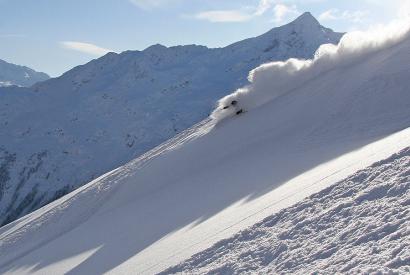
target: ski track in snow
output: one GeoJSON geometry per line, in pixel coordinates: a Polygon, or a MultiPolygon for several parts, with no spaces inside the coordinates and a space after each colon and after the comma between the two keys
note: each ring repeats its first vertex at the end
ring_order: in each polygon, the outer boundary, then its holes
{"type": "Polygon", "coordinates": [[[410,272],[410,148],[406,148],[399,153],[362,170],[291,207],[271,216],[230,238],[220,241],[210,248],[201,252],[184,262],[161,273],[162,274],[184,273],[193,274],[241,274],[248,273],[271,274],[304,274],[318,272],[322,274],[334,274],[342,272],[352,274],[405,274],[410,272]]]}

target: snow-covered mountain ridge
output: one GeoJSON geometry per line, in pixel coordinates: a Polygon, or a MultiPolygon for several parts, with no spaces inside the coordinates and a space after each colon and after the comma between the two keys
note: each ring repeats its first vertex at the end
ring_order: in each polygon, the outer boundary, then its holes
{"type": "Polygon", "coordinates": [[[41,72],[37,72],[32,69],[25,66],[21,66],[9,63],[0,59],[0,87],[5,87],[14,85],[16,86],[27,87],[31,86],[37,82],[44,81],[50,78],[47,74],[41,72]]]}
{"type": "MultiPolygon", "coordinates": [[[[332,272],[337,266],[349,271],[363,271],[363,266],[371,262],[368,272],[408,271],[408,250],[399,244],[408,244],[408,148],[410,144],[410,110],[409,106],[410,38],[408,25],[389,41],[390,29],[379,32],[385,40],[372,38],[356,45],[350,36],[326,53],[337,59],[341,49],[350,53],[338,62],[322,64],[332,68],[312,78],[308,76],[316,72],[315,66],[305,70],[306,82],[292,90],[293,82],[283,83],[286,91],[278,96],[272,88],[273,97],[238,115],[225,116],[223,120],[205,120],[135,160],[108,173],[52,203],[1,228],[0,233],[0,273],[23,274],[65,273],[76,274],[148,274],[177,272],[236,271],[246,270],[304,272],[326,270],[332,272]],[[373,256],[379,248],[385,248],[387,254],[373,256]],[[294,259],[299,255],[306,267],[298,265],[294,259]],[[311,236],[308,243],[293,242],[311,236]],[[217,260],[226,256],[228,266],[217,260]],[[331,239],[343,233],[346,239],[331,239]],[[388,209],[375,210],[390,202],[388,209]],[[291,230],[284,232],[275,222],[291,230]],[[318,245],[323,249],[309,251],[318,245]],[[348,232],[349,227],[360,232],[348,232]],[[245,243],[247,236],[253,244],[245,243]],[[271,241],[279,246],[269,246],[271,241]],[[313,227],[317,220],[319,227],[313,227]]],[[[246,88],[251,90],[248,99],[238,97],[238,106],[268,93],[265,88],[276,84],[275,77],[257,78],[246,88]]],[[[276,72],[278,63],[260,67],[268,76],[270,68],[276,72]]],[[[300,61],[299,64],[321,62],[328,57],[311,61],[300,61]]],[[[287,78],[292,79],[294,71],[290,70],[287,78]]]]}
{"type": "Polygon", "coordinates": [[[312,15],[306,13],[290,24],[272,30],[258,37],[245,40],[223,48],[213,49],[195,45],[166,48],[160,45],[154,45],[143,51],[129,51],[119,54],[112,53],[71,70],[60,77],[37,84],[30,88],[0,88],[0,124],[2,128],[0,135],[0,224],[5,224],[63,195],[96,177],[127,162],[208,116],[218,99],[247,83],[247,73],[260,64],[274,60],[285,60],[290,57],[311,58],[318,47],[324,43],[337,43],[342,35],[321,26],[312,15]]]}

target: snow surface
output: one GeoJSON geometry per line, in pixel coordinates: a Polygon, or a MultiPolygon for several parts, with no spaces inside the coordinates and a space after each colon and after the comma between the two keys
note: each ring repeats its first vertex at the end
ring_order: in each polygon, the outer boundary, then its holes
{"type": "Polygon", "coordinates": [[[217,100],[246,84],[249,71],[263,63],[275,60],[285,60],[290,57],[311,58],[322,43],[337,43],[342,35],[321,26],[311,14],[304,14],[294,22],[272,30],[260,36],[242,41],[223,48],[214,49],[193,45],[166,48],[160,45],[154,45],[143,51],[128,51],[120,54],[110,53],[85,65],[77,67],[58,78],[40,83],[29,89],[13,87],[0,89],[0,225],[8,223],[64,195],[101,175],[130,161],[207,117],[214,108],[217,100]]]}
{"type": "Polygon", "coordinates": [[[9,63],[0,59],[0,87],[6,87],[15,85],[16,86],[24,87],[28,87],[33,85],[38,82],[44,81],[50,78],[47,74],[41,72],[37,72],[32,69],[25,66],[21,66],[9,63]]]}
{"type": "Polygon", "coordinates": [[[410,274],[410,146],[401,152],[360,171],[291,207],[284,209],[228,239],[221,240],[217,244],[182,263],[163,272],[162,274],[184,273],[189,274],[333,274],[341,273],[352,274],[410,274]]]}
{"type": "MultiPolygon", "coordinates": [[[[379,48],[365,55],[356,55],[355,62],[333,68],[306,82],[302,86],[243,114],[222,121],[206,120],[137,159],[97,179],[54,202],[5,226],[0,229],[0,273],[23,274],[27,273],[48,274],[62,273],[75,274],[98,274],[102,273],[125,274],[150,274],[163,271],[266,218],[328,187],[353,173],[410,146],[410,95],[408,91],[410,67],[410,36],[405,35],[387,48],[380,44],[379,48]]],[[[347,180],[340,184],[351,184],[353,196],[344,201],[364,206],[383,189],[384,184],[389,187],[395,178],[375,186],[377,181],[363,177],[365,187],[361,189],[347,180]]],[[[396,247],[396,241],[405,242],[407,237],[399,224],[393,222],[401,215],[392,213],[392,219],[384,225],[404,234],[382,245],[396,247]]],[[[388,189],[393,203],[404,202],[403,207],[407,207],[401,189],[408,187],[407,182],[395,183],[396,189],[388,189]]],[[[407,261],[407,251],[397,253],[386,267],[400,269],[400,261],[407,261]]],[[[370,213],[363,217],[364,228],[371,232],[370,239],[378,236],[377,229],[366,223],[366,217],[371,217],[370,213]]],[[[366,171],[382,171],[383,162],[366,171]]],[[[179,267],[201,268],[189,261],[179,267]]],[[[328,189],[321,194],[340,194],[334,189],[328,189]]],[[[363,243],[358,252],[364,254],[367,244],[363,243]]],[[[324,213],[319,208],[309,217],[315,220],[315,213],[324,213]]],[[[351,220],[351,226],[360,226],[360,221],[351,220]]],[[[406,151],[397,157],[400,161],[407,155],[406,151]]],[[[334,215],[343,215],[343,209],[334,215]]],[[[298,219],[290,221],[297,225],[298,219]]],[[[341,225],[334,222],[335,229],[341,225]]],[[[389,257],[380,256],[383,261],[389,257]]],[[[358,208],[350,208],[358,213],[358,208]]],[[[295,211],[291,208],[283,211],[295,211]]]]}

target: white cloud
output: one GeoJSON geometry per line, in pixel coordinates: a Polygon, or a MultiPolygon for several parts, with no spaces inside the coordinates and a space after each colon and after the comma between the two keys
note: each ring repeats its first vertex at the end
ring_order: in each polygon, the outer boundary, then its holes
{"type": "Polygon", "coordinates": [[[332,9],[330,10],[324,11],[321,15],[320,13],[319,20],[322,21],[337,20],[338,18],[335,13],[338,11],[334,9],[332,9]]]}
{"type": "Polygon", "coordinates": [[[275,17],[274,22],[281,22],[288,14],[298,13],[295,5],[278,4],[276,0],[260,0],[257,6],[244,6],[237,9],[227,10],[216,10],[204,11],[197,14],[194,17],[201,20],[206,20],[212,22],[242,22],[250,20],[256,17],[261,16],[265,14],[269,11],[273,11],[275,17]]]}
{"type": "Polygon", "coordinates": [[[261,0],[258,5],[253,15],[255,16],[259,16],[264,14],[266,12],[273,6],[274,2],[273,0],[261,0]]]}
{"type": "Polygon", "coordinates": [[[61,46],[66,49],[73,50],[89,54],[91,55],[100,56],[107,54],[108,52],[112,52],[114,51],[108,49],[97,46],[93,44],[81,42],[71,41],[63,41],[59,43],[61,44],[61,46]]]}
{"type": "Polygon", "coordinates": [[[298,14],[300,13],[295,5],[290,5],[290,6],[283,4],[276,4],[274,8],[274,21],[277,23],[281,23],[284,19],[286,17],[289,15],[293,15],[298,14]]]}
{"type": "Polygon", "coordinates": [[[330,9],[320,14],[319,19],[321,21],[340,20],[344,20],[356,23],[363,22],[366,18],[369,13],[368,11],[364,11],[360,10],[352,11],[347,10],[345,11],[341,11],[337,9],[330,9]]]}
{"type": "Polygon", "coordinates": [[[203,20],[206,20],[210,22],[241,22],[249,20],[253,17],[252,16],[241,11],[237,10],[216,10],[212,11],[209,11],[201,12],[195,15],[195,18],[203,20]]]}

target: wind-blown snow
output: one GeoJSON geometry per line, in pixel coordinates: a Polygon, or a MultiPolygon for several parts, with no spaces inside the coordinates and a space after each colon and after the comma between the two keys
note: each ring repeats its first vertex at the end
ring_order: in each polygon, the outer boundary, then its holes
{"type": "Polygon", "coordinates": [[[302,89],[304,84],[326,72],[347,66],[354,62],[359,62],[364,59],[373,52],[382,50],[398,43],[405,38],[409,31],[410,26],[408,22],[394,22],[387,26],[383,27],[380,26],[365,32],[358,31],[349,33],[342,37],[338,45],[330,44],[325,44],[320,46],[312,60],[304,60],[292,58],[286,61],[273,62],[262,65],[250,72],[248,79],[251,84],[245,87],[239,89],[234,93],[227,96],[218,101],[218,107],[212,112],[211,116],[214,120],[218,121],[232,115],[238,110],[249,111],[270,101],[282,95],[297,89],[302,89]],[[237,101],[237,107],[225,109],[230,106],[232,101],[237,101]]]}
{"type": "Polygon", "coordinates": [[[337,274],[341,272],[348,274],[410,274],[410,147],[361,171],[310,197],[295,205],[267,218],[260,222],[228,239],[223,240],[186,261],[161,273],[172,274],[180,272],[185,274],[337,274]]]}

